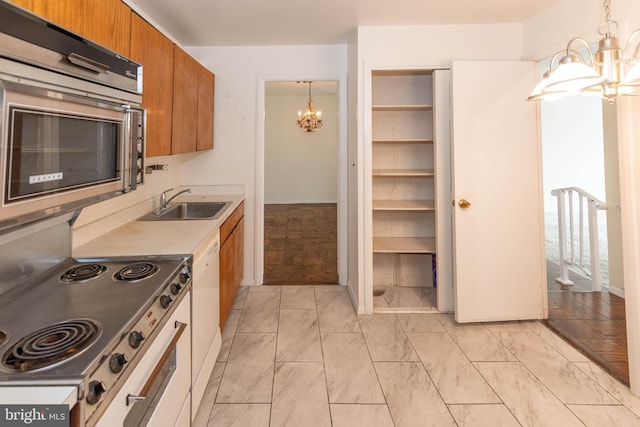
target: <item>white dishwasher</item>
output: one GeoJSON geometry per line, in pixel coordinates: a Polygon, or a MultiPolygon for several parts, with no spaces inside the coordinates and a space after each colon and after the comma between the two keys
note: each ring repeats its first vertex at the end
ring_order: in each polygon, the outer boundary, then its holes
{"type": "Polygon", "coordinates": [[[219,325],[220,319],[219,295],[220,291],[219,278],[219,260],[220,244],[219,231],[215,230],[196,250],[194,254],[192,292],[192,395],[191,418],[194,418],[201,401],[220,349],[222,341],[219,325]]]}

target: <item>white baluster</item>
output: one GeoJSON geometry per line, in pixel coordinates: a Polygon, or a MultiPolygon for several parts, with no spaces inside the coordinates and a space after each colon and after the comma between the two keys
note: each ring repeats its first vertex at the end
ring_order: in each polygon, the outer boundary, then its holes
{"type": "Polygon", "coordinates": [[[557,197],[558,211],[559,248],[560,266],[560,277],[555,279],[558,284],[570,286],[575,284],[569,279],[568,272],[568,267],[566,251],[567,247],[566,236],[566,226],[565,203],[565,190],[555,190],[551,193],[557,197]]]}

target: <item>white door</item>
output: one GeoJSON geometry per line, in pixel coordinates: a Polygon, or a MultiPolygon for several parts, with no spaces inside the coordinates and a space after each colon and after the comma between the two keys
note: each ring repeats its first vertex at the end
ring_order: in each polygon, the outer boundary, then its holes
{"type": "Polygon", "coordinates": [[[542,204],[541,155],[539,143],[536,104],[525,101],[537,80],[534,63],[520,62],[502,62],[458,61],[452,63],[452,174],[453,198],[455,203],[453,220],[455,317],[458,322],[492,321],[543,318],[546,288],[544,281],[546,274],[542,204]]]}

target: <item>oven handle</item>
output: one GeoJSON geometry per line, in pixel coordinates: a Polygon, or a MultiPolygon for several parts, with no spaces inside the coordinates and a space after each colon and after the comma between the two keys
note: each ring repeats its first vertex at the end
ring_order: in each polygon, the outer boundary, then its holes
{"type": "Polygon", "coordinates": [[[167,360],[170,356],[188,325],[182,322],[176,321],[175,326],[178,330],[165,350],[156,366],[148,379],[138,395],[128,394],[126,398],[126,404],[128,406],[138,401],[145,400],[148,393],[161,371],[167,360]]]}

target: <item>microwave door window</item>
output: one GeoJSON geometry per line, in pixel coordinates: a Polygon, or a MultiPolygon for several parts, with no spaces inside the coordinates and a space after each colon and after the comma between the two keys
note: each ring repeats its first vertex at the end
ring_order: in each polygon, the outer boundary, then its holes
{"type": "Polygon", "coordinates": [[[52,193],[118,180],[120,172],[118,147],[122,133],[122,122],[113,120],[14,108],[11,115],[12,121],[10,140],[9,201],[16,200],[52,193]]]}

